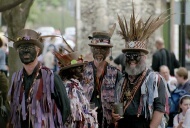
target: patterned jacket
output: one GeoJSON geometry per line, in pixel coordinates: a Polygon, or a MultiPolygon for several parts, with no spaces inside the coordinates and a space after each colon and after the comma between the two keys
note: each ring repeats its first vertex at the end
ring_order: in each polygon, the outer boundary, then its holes
{"type": "Polygon", "coordinates": [[[68,98],[64,96],[65,91],[63,87],[62,81],[61,81],[61,86],[58,87],[60,84],[56,84],[53,82],[58,81],[59,77],[55,77],[52,71],[46,68],[46,67],[42,67],[38,69],[41,75],[41,78],[37,79],[36,80],[31,87],[33,89],[31,97],[30,96],[31,100],[28,104],[25,98],[25,92],[23,89],[23,69],[13,74],[11,86],[8,95],[11,99],[10,101],[11,109],[11,122],[15,128],[21,128],[21,119],[26,121],[27,117],[26,116],[27,114],[32,125],[32,126],[29,127],[42,128],[56,128],[60,127],[60,128],[64,127],[64,122],[68,116],[70,112],[70,108],[68,108],[69,103],[68,98]],[[55,100],[57,96],[57,101],[59,101],[60,102],[59,108],[58,107],[55,100]],[[59,97],[65,97],[65,101],[61,98],[59,97]],[[63,105],[63,101],[65,106],[60,106],[61,105],[63,105]],[[65,107],[65,109],[62,108],[65,107]],[[53,96],[54,98],[51,97],[53,96]]]}
{"type": "MultiPolygon", "coordinates": [[[[165,86],[166,86],[166,82],[163,77],[162,77],[157,73],[150,70],[149,71],[145,77],[146,77],[142,83],[141,87],[140,85],[141,92],[141,96],[142,100],[140,100],[140,105],[143,105],[138,107],[141,107],[143,113],[145,113],[145,118],[151,120],[153,113],[154,109],[154,104],[155,98],[162,97],[163,103],[161,104],[159,104],[161,108],[165,108],[166,98],[167,100],[165,86]],[[158,89],[161,85],[163,88],[162,92],[166,95],[160,95],[158,89]],[[162,81],[162,84],[160,84],[160,81],[162,81]]],[[[125,77],[123,77],[118,84],[116,88],[117,95],[116,93],[117,98],[115,98],[121,102],[123,102],[123,99],[121,98],[124,92],[123,88],[125,77]]]]}
{"type": "MultiPolygon", "coordinates": [[[[101,87],[101,98],[103,113],[103,118],[105,118],[107,120],[108,126],[111,122],[112,124],[112,119],[111,115],[113,104],[115,101],[115,89],[116,85],[119,80],[121,76],[121,74],[119,70],[118,70],[114,67],[108,64],[106,68],[107,71],[104,76],[103,79],[101,87]]],[[[95,84],[94,71],[93,66],[93,62],[89,62],[86,66],[85,68],[84,75],[84,79],[82,83],[83,88],[88,100],[90,101],[96,85],[95,84]]],[[[104,125],[104,121],[103,119],[103,123],[104,125]]]]}

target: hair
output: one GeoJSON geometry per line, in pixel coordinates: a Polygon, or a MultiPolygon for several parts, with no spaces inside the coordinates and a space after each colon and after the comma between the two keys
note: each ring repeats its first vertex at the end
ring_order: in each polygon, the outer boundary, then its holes
{"type": "Polygon", "coordinates": [[[58,74],[59,74],[59,75],[63,81],[66,80],[73,78],[73,74],[74,76],[72,68],[69,68],[64,70],[61,69],[58,74]]]}
{"type": "Polygon", "coordinates": [[[179,77],[183,77],[185,80],[188,79],[188,72],[186,68],[184,67],[180,67],[177,71],[176,73],[179,77]]]}
{"type": "Polygon", "coordinates": [[[142,57],[141,57],[140,61],[138,63],[135,68],[130,68],[128,64],[129,63],[126,63],[125,68],[125,72],[129,75],[138,75],[143,72],[146,68],[146,59],[142,57]]]}
{"type": "Polygon", "coordinates": [[[156,39],[156,43],[159,44],[164,44],[164,42],[163,38],[159,37],[156,39]]]}
{"type": "Polygon", "coordinates": [[[170,71],[168,67],[169,66],[163,65],[159,67],[159,72],[161,72],[161,69],[165,68],[169,71],[170,71]]]}
{"type": "Polygon", "coordinates": [[[3,45],[3,41],[0,36],[0,47],[4,46],[3,45]]]}
{"type": "MultiPolygon", "coordinates": [[[[69,79],[74,78],[74,76],[76,73],[75,72],[78,67],[79,67],[81,66],[76,66],[76,67],[69,68],[64,70],[62,69],[60,70],[58,74],[59,74],[59,75],[63,81],[66,80],[71,80],[69,79]]],[[[84,65],[80,65],[82,66],[84,65]]]]}
{"type": "MultiPolygon", "coordinates": [[[[190,101],[190,95],[185,95],[181,97],[179,101],[179,105],[181,105],[182,104],[184,100],[189,99],[190,101]]],[[[179,112],[182,112],[182,110],[183,109],[179,108],[179,112]]]]}

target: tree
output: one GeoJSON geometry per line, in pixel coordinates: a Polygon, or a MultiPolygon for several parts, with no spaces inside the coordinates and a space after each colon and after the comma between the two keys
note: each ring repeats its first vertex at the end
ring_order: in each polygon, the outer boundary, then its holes
{"type": "MultiPolygon", "coordinates": [[[[21,3],[17,6],[13,8],[3,12],[2,15],[7,25],[8,38],[9,37],[15,39],[16,34],[17,32],[25,27],[25,25],[29,12],[34,0],[23,0],[25,1],[21,3]]],[[[9,64],[9,71],[10,75],[9,80],[10,82],[10,79],[13,73],[14,72],[21,68],[21,63],[17,53],[16,54],[16,50],[10,47],[9,48],[9,56],[8,60],[9,64]]],[[[1,0],[1,5],[6,5],[7,0],[1,0]]],[[[13,1],[15,0],[11,0],[13,1]]]]}
{"type": "Polygon", "coordinates": [[[12,8],[16,6],[25,1],[26,0],[13,0],[15,1],[11,0],[0,0],[1,5],[0,6],[0,12],[2,12],[12,8]]]}

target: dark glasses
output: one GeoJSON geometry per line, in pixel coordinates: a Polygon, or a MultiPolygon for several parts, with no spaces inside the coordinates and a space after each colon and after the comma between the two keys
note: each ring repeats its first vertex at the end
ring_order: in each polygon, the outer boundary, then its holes
{"type": "Polygon", "coordinates": [[[136,61],[140,61],[141,57],[141,56],[145,56],[139,53],[125,53],[126,59],[126,61],[131,61],[135,60],[136,61]]]}
{"type": "Polygon", "coordinates": [[[110,44],[110,39],[100,38],[93,38],[91,42],[95,44],[100,43],[105,43],[110,44]]]}

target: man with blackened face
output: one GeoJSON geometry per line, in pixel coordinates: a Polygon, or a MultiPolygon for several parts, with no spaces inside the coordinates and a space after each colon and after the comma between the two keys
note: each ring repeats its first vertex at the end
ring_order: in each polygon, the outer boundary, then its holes
{"type": "MultiPolygon", "coordinates": [[[[134,9],[130,20],[133,21],[128,24],[125,18],[123,20],[118,15],[119,24],[121,29],[120,29],[119,33],[125,41],[125,46],[122,50],[125,56],[125,63],[126,61],[125,69],[125,73],[120,81],[116,87],[116,102],[122,104],[123,110],[123,115],[119,114],[114,108],[112,111],[112,117],[114,118],[115,124],[119,128],[158,128],[162,120],[162,118],[165,112],[166,95],[166,89],[165,91],[166,84],[165,80],[161,77],[159,73],[153,71],[146,66],[146,56],[149,52],[147,48],[147,40],[151,33],[152,35],[152,30],[154,30],[157,28],[151,29],[153,28],[144,26],[153,26],[155,20],[148,22],[150,20],[149,18],[145,25],[142,19],[136,21],[134,9]],[[143,31],[144,28],[147,28],[147,30],[143,31]],[[128,28],[133,29],[128,31],[128,28]],[[138,23],[138,27],[137,28],[136,23],[138,23]]],[[[157,22],[162,22],[158,20],[157,22]]]]}
{"type": "Polygon", "coordinates": [[[110,54],[110,50],[113,46],[111,43],[111,37],[115,28],[115,23],[112,28],[107,32],[106,31],[102,31],[94,32],[91,37],[90,35],[89,38],[91,42],[92,43],[89,43],[90,48],[93,55],[94,60],[90,62],[88,62],[84,70],[84,79],[82,84],[85,92],[89,101],[96,104],[94,105],[99,108],[97,110],[98,114],[98,120],[99,128],[105,128],[110,127],[113,125],[113,121],[111,116],[111,112],[114,101],[115,89],[115,87],[117,83],[121,77],[121,72],[115,67],[111,65],[106,61],[106,57],[110,54]]]}
{"type": "Polygon", "coordinates": [[[19,55],[20,59],[23,64],[23,68],[17,72],[12,75],[12,84],[8,94],[11,98],[10,104],[11,108],[11,124],[16,128],[36,127],[37,126],[49,128],[52,127],[63,127],[66,120],[70,113],[70,108],[69,99],[67,98],[66,91],[65,87],[60,77],[56,74],[55,74],[49,69],[41,64],[38,60],[38,56],[42,53],[43,47],[43,36],[35,31],[30,29],[23,29],[18,32],[16,40],[13,40],[14,42],[13,46],[17,51],[19,55]],[[20,100],[14,100],[18,98],[20,100]],[[53,107],[47,107],[51,105],[53,107]],[[59,121],[57,115],[59,115],[59,121]],[[54,93],[59,92],[60,93],[54,93]]]}
{"type": "Polygon", "coordinates": [[[93,54],[93,56],[95,63],[98,63],[99,64],[103,62],[104,60],[105,62],[106,57],[109,55],[110,51],[110,49],[105,47],[91,47],[91,50],[93,54]]]}
{"type": "Polygon", "coordinates": [[[146,55],[142,52],[127,52],[125,53],[126,59],[126,65],[125,72],[129,74],[130,75],[137,75],[141,73],[146,67],[146,61],[145,63],[146,59],[146,55]]]}
{"type": "Polygon", "coordinates": [[[90,108],[90,101],[88,101],[84,93],[83,86],[82,88],[81,82],[83,75],[84,67],[87,62],[83,60],[83,58],[78,51],[74,51],[67,54],[63,54],[56,52],[54,52],[54,53],[60,64],[60,68],[59,75],[61,76],[62,80],[66,87],[67,93],[67,94],[70,100],[71,112],[71,116],[68,120],[67,125],[66,123],[66,128],[80,128],[87,127],[91,128],[94,127],[94,128],[98,125],[96,120],[98,120],[94,118],[97,117],[97,113],[95,113],[95,115],[90,114],[90,111],[92,111],[92,108],[90,108]],[[89,120],[85,117],[88,117],[90,121],[87,121],[89,120]]]}
{"type": "Polygon", "coordinates": [[[19,56],[22,63],[27,64],[31,63],[32,62],[37,58],[40,51],[40,48],[36,46],[33,44],[21,44],[17,49],[18,53],[19,51],[19,56]]]}

